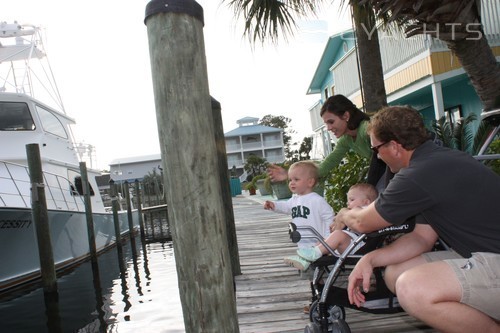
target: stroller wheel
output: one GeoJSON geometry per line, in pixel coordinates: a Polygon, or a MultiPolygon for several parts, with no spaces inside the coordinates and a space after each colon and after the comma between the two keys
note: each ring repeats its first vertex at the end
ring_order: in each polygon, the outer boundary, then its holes
{"type": "Polygon", "coordinates": [[[341,319],[338,319],[334,321],[331,326],[332,330],[330,331],[329,329],[329,332],[334,333],[351,333],[351,331],[345,320],[341,319]]]}
{"type": "Polygon", "coordinates": [[[305,326],[304,333],[321,333],[321,328],[319,324],[312,322],[305,326]]]}
{"type": "MultiPolygon", "coordinates": [[[[345,319],[345,310],[343,306],[331,305],[329,305],[327,309],[328,320],[329,324],[337,319],[345,319]]],[[[318,301],[316,300],[311,304],[309,314],[311,323],[312,322],[319,323],[320,321],[320,317],[318,305],[318,301]]]]}
{"type": "Polygon", "coordinates": [[[305,327],[304,332],[305,333],[320,333],[324,332],[333,333],[351,333],[351,331],[349,327],[346,322],[342,319],[337,319],[329,325],[328,331],[323,331],[320,324],[314,322],[310,323],[305,327]]]}

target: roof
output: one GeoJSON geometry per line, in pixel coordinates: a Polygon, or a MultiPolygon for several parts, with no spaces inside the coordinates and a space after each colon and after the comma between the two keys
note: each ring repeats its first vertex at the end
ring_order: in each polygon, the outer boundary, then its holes
{"type": "Polygon", "coordinates": [[[351,39],[355,37],[352,29],[349,29],[334,35],[330,36],[324,50],[310,84],[306,93],[307,94],[314,94],[321,93],[323,85],[325,78],[330,71],[330,68],[334,65],[337,60],[336,55],[341,47],[345,39],[347,38],[351,39]]]}
{"type": "Polygon", "coordinates": [[[231,131],[225,133],[224,136],[227,137],[238,136],[242,136],[254,134],[268,133],[279,132],[283,132],[283,129],[279,128],[272,127],[260,125],[252,125],[248,126],[241,126],[231,131]]]}
{"type": "Polygon", "coordinates": [[[237,124],[252,123],[257,123],[259,119],[260,118],[252,117],[247,117],[249,116],[242,118],[238,120],[237,119],[237,124]]]}
{"type": "Polygon", "coordinates": [[[111,178],[110,174],[109,173],[105,173],[103,174],[95,177],[96,182],[99,187],[108,186],[109,186],[109,182],[111,178]]]}
{"type": "Polygon", "coordinates": [[[150,155],[147,155],[131,157],[119,158],[112,160],[109,164],[110,166],[114,165],[135,163],[151,161],[161,160],[161,154],[154,154],[150,155]]]}

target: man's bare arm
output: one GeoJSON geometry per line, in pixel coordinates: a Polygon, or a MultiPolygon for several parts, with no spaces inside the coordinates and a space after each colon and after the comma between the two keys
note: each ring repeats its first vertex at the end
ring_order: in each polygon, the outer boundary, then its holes
{"type": "Polygon", "coordinates": [[[337,213],[335,220],[346,225],[349,228],[355,231],[362,233],[367,233],[381,229],[390,226],[391,224],[382,218],[375,208],[374,203],[372,203],[365,208],[342,209],[337,213]]]}

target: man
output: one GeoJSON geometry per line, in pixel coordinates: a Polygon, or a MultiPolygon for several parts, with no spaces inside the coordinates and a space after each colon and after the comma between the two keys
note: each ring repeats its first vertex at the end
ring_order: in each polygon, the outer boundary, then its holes
{"type": "Polygon", "coordinates": [[[442,332],[500,332],[500,177],[464,152],[436,146],[429,138],[420,114],[409,107],[395,106],[384,108],[373,116],[368,127],[372,148],[396,175],[381,194],[377,200],[364,209],[341,210],[336,218],[350,228],[363,233],[374,231],[392,225],[397,225],[414,216],[417,222],[414,231],[401,237],[390,245],[365,255],[354,268],[349,278],[348,292],[351,303],[361,306],[365,299],[362,291],[368,290],[373,268],[386,266],[385,281],[406,312],[442,332]],[[429,252],[440,236],[453,250],[449,251],[429,252]]]}

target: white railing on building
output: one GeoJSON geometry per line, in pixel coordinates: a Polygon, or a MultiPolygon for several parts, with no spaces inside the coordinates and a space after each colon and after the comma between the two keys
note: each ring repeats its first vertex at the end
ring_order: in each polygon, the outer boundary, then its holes
{"type": "Polygon", "coordinates": [[[241,150],[241,145],[239,144],[226,144],[226,152],[230,152],[237,151],[241,150]]]}
{"type": "Polygon", "coordinates": [[[226,144],[226,152],[232,152],[244,150],[265,148],[276,147],[282,147],[283,145],[282,141],[278,139],[279,140],[266,140],[262,142],[258,141],[260,142],[244,143],[243,145],[237,144],[226,144]]]}
{"type": "Polygon", "coordinates": [[[316,104],[309,109],[310,117],[313,131],[317,131],[320,128],[324,126],[324,124],[323,120],[320,115],[320,114],[322,103],[320,99],[316,104]]]}
{"type": "Polygon", "coordinates": [[[280,163],[284,162],[284,156],[280,155],[281,156],[270,156],[266,157],[266,161],[269,163],[280,163]]]}
{"type": "Polygon", "coordinates": [[[379,35],[380,51],[382,60],[383,72],[386,73],[399,66],[420,54],[429,49],[430,45],[428,45],[426,36],[422,35],[417,35],[410,38],[406,38],[403,31],[396,27],[389,27],[389,30],[379,29],[379,35]]]}
{"type": "Polygon", "coordinates": [[[244,143],[242,146],[243,150],[247,150],[251,149],[262,148],[262,143],[260,142],[253,142],[251,143],[244,143]]]}
{"type": "Polygon", "coordinates": [[[244,166],[244,161],[240,159],[228,159],[228,167],[231,168],[233,167],[231,166],[236,166],[237,168],[242,166],[243,164],[244,166]]]}
{"type": "Polygon", "coordinates": [[[481,0],[481,22],[483,25],[483,29],[486,36],[490,41],[496,40],[497,42],[500,41],[500,19],[499,21],[500,13],[500,1],[485,0],[481,0]]]}
{"type": "Polygon", "coordinates": [[[267,140],[269,141],[264,141],[264,148],[273,147],[281,147],[283,146],[283,142],[280,140],[267,140]]]}
{"type": "Polygon", "coordinates": [[[333,74],[335,85],[335,93],[344,95],[348,96],[360,89],[357,61],[355,50],[353,49],[336,64],[333,68],[333,74]]]}

